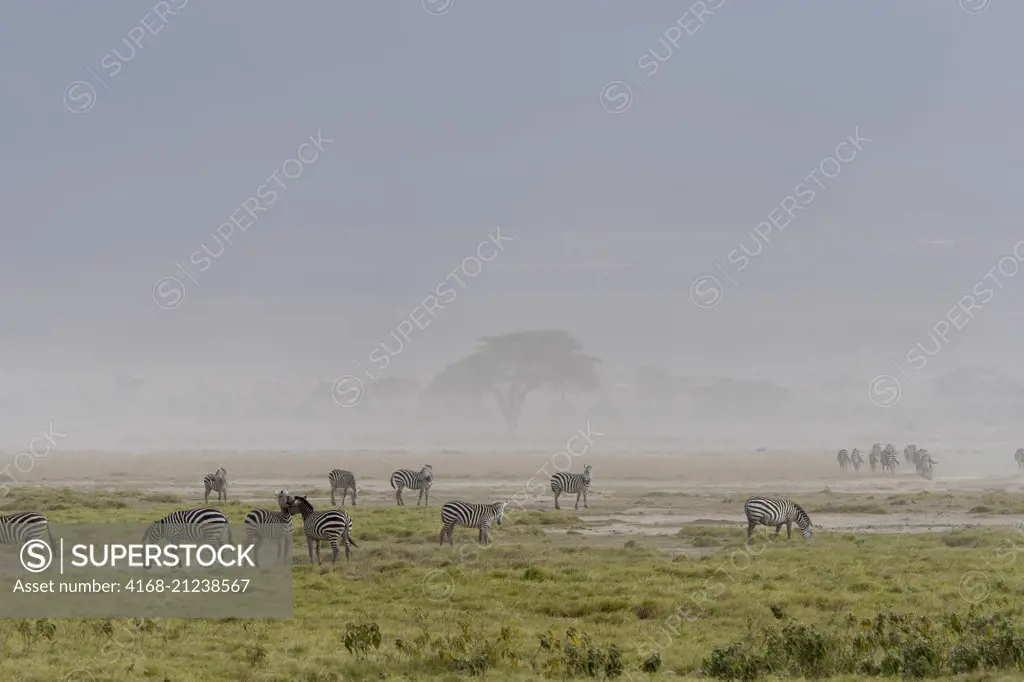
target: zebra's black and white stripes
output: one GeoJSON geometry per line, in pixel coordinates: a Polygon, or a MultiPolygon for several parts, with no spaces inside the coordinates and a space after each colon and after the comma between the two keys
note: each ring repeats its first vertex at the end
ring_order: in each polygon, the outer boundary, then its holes
{"type": "Polygon", "coordinates": [[[583,499],[585,510],[587,507],[587,495],[592,479],[591,474],[592,466],[588,464],[584,466],[583,474],[578,474],[566,472],[557,472],[552,476],[550,484],[554,494],[555,508],[560,510],[559,497],[564,492],[577,494],[576,503],[574,509],[578,510],[581,494],[583,499]]]}
{"type": "Polygon", "coordinates": [[[504,511],[509,501],[496,502],[489,504],[477,504],[454,501],[443,504],[441,508],[442,528],[440,536],[440,543],[441,547],[447,533],[450,545],[453,545],[452,535],[455,524],[479,529],[479,542],[483,544],[489,544],[489,527],[495,519],[499,528],[502,524],[504,511]]]}
{"type": "Polygon", "coordinates": [[[227,501],[227,490],[228,486],[227,471],[222,467],[212,474],[207,474],[204,478],[204,486],[205,490],[204,503],[208,503],[211,491],[218,492],[218,502],[223,494],[223,501],[227,501]]]}
{"type": "Polygon", "coordinates": [[[264,540],[273,540],[276,544],[278,561],[290,561],[292,541],[294,530],[292,514],[297,512],[294,499],[282,490],[277,495],[278,504],[280,509],[276,511],[262,508],[251,509],[245,517],[246,541],[254,546],[253,555],[258,566],[259,549],[264,540]]]}
{"type": "Polygon", "coordinates": [[[394,472],[391,476],[390,482],[392,487],[396,490],[396,499],[398,506],[404,506],[402,495],[403,488],[419,490],[419,496],[417,502],[418,507],[426,494],[425,506],[429,504],[429,491],[432,484],[433,472],[431,465],[424,465],[419,472],[408,469],[401,469],[394,472]]]}
{"type": "Polygon", "coordinates": [[[1017,464],[1020,470],[1024,472],[1024,448],[1018,448],[1016,452],[1014,457],[1017,464]]]}
{"type": "Polygon", "coordinates": [[[348,490],[351,489],[352,493],[352,505],[356,507],[356,495],[358,490],[354,476],[350,471],[338,469],[335,469],[330,472],[328,477],[331,490],[331,502],[332,506],[336,505],[335,491],[339,489],[343,492],[341,504],[344,505],[348,490]]]}
{"type": "Polygon", "coordinates": [[[43,539],[44,535],[48,537],[51,549],[55,547],[48,520],[41,514],[33,512],[24,512],[7,515],[0,515],[0,544],[15,545],[21,545],[31,540],[43,539]]]}
{"type": "Polygon", "coordinates": [[[850,457],[849,452],[845,449],[840,449],[837,454],[837,460],[839,465],[841,469],[845,470],[850,463],[850,457]]]}
{"type": "Polygon", "coordinates": [[[294,496],[294,509],[303,516],[303,531],[306,538],[311,565],[313,563],[314,541],[316,546],[316,559],[318,565],[322,565],[320,557],[320,543],[325,540],[329,541],[333,554],[333,562],[336,562],[339,555],[339,539],[344,543],[346,559],[350,559],[350,547],[359,547],[351,538],[352,526],[352,520],[344,510],[336,509],[320,511],[315,511],[313,506],[304,496],[294,496]]]}
{"type": "Polygon", "coordinates": [[[217,509],[204,507],[172,512],[149,527],[143,537],[142,544],[155,544],[160,541],[178,543],[183,540],[192,541],[200,540],[211,545],[220,545],[226,532],[228,544],[232,543],[232,536],[228,519],[224,513],[217,509]]]}
{"type": "Polygon", "coordinates": [[[795,522],[804,538],[809,541],[813,539],[813,534],[811,530],[811,521],[808,515],[799,504],[785,498],[752,497],[747,500],[744,506],[744,510],[748,523],[747,541],[749,545],[754,530],[758,525],[775,526],[777,536],[784,524],[787,529],[787,538],[791,538],[791,526],[795,522]]]}

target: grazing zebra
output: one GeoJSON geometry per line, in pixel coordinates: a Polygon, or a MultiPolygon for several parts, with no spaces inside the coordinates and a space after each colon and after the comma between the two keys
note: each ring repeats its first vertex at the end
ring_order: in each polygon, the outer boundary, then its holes
{"type": "Polygon", "coordinates": [[[253,545],[253,555],[258,566],[259,550],[263,540],[275,540],[277,548],[277,558],[279,562],[283,559],[290,560],[291,554],[291,547],[294,529],[291,515],[297,511],[294,506],[294,499],[283,490],[278,492],[277,499],[279,507],[278,511],[261,508],[251,509],[245,517],[246,537],[247,542],[253,545]]]}
{"type": "Polygon", "coordinates": [[[555,508],[560,510],[559,501],[560,495],[564,492],[577,494],[574,510],[578,510],[579,502],[582,494],[585,509],[587,509],[587,493],[591,484],[592,478],[591,474],[592,466],[588,464],[584,466],[583,474],[577,474],[566,472],[556,472],[551,479],[551,488],[554,494],[555,508]]]}
{"type": "Polygon", "coordinates": [[[344,505],[348,490],[351,489],[352,493],[352,506],[356,506],[356,496],[358,488],[353,474],[347,470],[335,469],[329,473],[329,480],[331,491],[331,505],[336,506],[335,490],[339,489],[343,490],[342,505],[344,505]]]}
{"type": "Polygon", "coordinates": [[[774,498],[752,497],[747,500],[744,506],[744,510],[748,523],[748,530],[746,543],[749,544],[755,527],[759,525],[770,526],[775,525],[777,537],[783,524],[787,527],[787,539],[791,538],[791,525],[795,522],[804,538],[809,541],[813,539],[812,526],[810,518],[800,505],[788,499],[782,498],[774,498]]]}
{"type": "Polygon", "coordinates": [[[1021,470],[1024,471],[1024,448],[1018,448],[1015,454],[1015,460],[1021,470]]]}
{"type": "Polygon", "coordinates": [[[856,472],[859,472],[859,467],[863,464],[864,460],[858,448],[854,448],[850,456],[850,460],[856,472]]]}
{"type": "Polygon", "coordinates": [[[479,542],[483,544],[489,544],[489,529],[492,521],[496,520],[498,527],[502,526],[504,510],[508,503],[508,500],[489,504],[475,504],[456,501],[444,503],[441,508],[442,528],[440,536],[440,544],[443,548],[444,535],[448,534],[449,544],[453,546],[452,534],[455,524],[479,529],[479,542]]]}
{"type": "Polygon", "coordinates": [[[226,470],[222,467],[212,474],[207,474],[204,478],[204,486],[205,490],[204,503],[208,503],[211,491],[217,491],[219,502],[223,493],[223,500],[227,502],[227,493],[228,483],[226,470]]]}
{"type": "Polygon", "coordinates": [[[351,538],[352,526],[352,520],[344,510],[338,509],[315,511],[313,505],[303,496],[294,496],[294,509],[303,516],[303,531],[306,538],[309,552],[310,563],[313,564],[314,546],[314,541],[316,546],[316,560],[318,565],[322,565],[320,554],[320,543],[325,540],[329,541],[333,555],[332,562],[336,564],[339,554],[339,538],[344,542],[346,560],[350,560],[350,547],[359,547],[351,538]]]}
{"type": "Polygon", "coordinates": [[[916,456],[917,448],[916,444],[908,444],[904,450],[904,457],[905,463],[910,463],[914,461],[916,456]]]}
{"type": "Polygon", "coordinates": [[[24,512],[7,515],[0,515],[0,544],[20,545],[30,540],[42,539],[44,533],[49,539],[49,544],[52,550],[55,546],[48,520],[41,514],[33,512],[24,512]]]}
{"type": "Polygon", "coordinates": [[[419,472],[408,469],[401,469],[394,472],[390,480],[391,485],[396,491],[396,500],[399,506],[404,506],[402,495],[403,488],[419,490],[419,496],[417,502],[417,507],[426,495],[425,506],[429,504],[429,491],[432,484],[433,472],[431,465],[424,465],[419,472]]]}
{"type": "Polygon", "coordinates": [[[872,449],[869,454],[869,461],[872,472],[875,472],[878,464],[881,458],[880,452],[873,448],[872,449]]]}
{"type": "Polygon", "coordinates": [[[849,452],[845,449],[840,449],[837,455],[837,460],[841,469],[845,470],[850,463],[850,457],[849,452]]]}
{"type": "MultiPolygon", "coordinates": [[[[229,544],[233,543],[229,522],[225,514],[217,509],[204,507],[175,511],[155,522],[145,531],[142,544],[155,544],[161,540],[176,543],[182,540],[203,540],[207,544],[221,544],[225,530],[229,544]]],[[[148,555],[145,568],[149,568],[148,555]]]]}

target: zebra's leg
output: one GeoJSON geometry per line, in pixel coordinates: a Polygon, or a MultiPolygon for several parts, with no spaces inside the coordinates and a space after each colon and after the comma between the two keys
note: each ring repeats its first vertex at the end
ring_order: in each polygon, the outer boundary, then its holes
{"type": "Polygon", "coordinates": [[[583,491],[578,491],[577,494],[576,502],[574,508],[574,510],[578,510],[579,503],[582,492],[583,491]]]}
{"type": "Polygon", "coordinates": [[[787,540],[791,539],[791,522],[787,520],[786,524],[787,530],[787,540]]]}
{"type": "Polygon", "coordinates": [[[424,506],[429,506],[429,495],[430,489],[431,488],[427,487],[424,492],[425,492],[425,497],[424,506]]]}
{"type": "Polygon", "coordinates": [[[418,492],[419,492],[417,502],[417,506],[421,506],[420,505],[422,501],[424,492],[424,488],[421,487],[418,492]]]}
{"type": "Polygon", "coordinates": [[[205,491],[204,500],[204,504],[208,504],[209,499],[210,489],[206,487],[205,491]]]}
{"type": "MultiPolygon", "coordinates": [[[[332,484],[331,491],[331,504],[332,506],[336,506],[335,492],[335,489],[332,484]]],[[[344,502],[344,495],[343,497],[343,504],[344,502]]]]}
{"type": "Polygon", "coordinates": [[[484,531],[483,526],[481,526],[478,531],[478,541],[479,545],[484,543],[484,531]]]}
{"type": "MultiPolygon", "coordinates": [[[[340,553],[339,548],[338,537],[333,537],[330,542],[330,545],[332,549],[332,564],[336,564],[338,558],[340,553]]],[[[348,548],[346,543],[346,555],[348,558],[348,548]]]]}
{"type": "MultiPolygon", "coordinates": [[[[348,492],[348,488],[347,486],[341,490],[343,490],[342,502],[342,506],[344,506],[347,496],[348,492]]],[[[333,500],[332,502],[332,506],[334,504],[333,500]]]]}
{"type": "Polygon", "coordinates": [[[402,498],[402,487],[398,487],[396,490],[396,501],[398,506],[404,506],[402,498]]]}
{"type": "Polygon", "coordinates": [[[584,508],[588,510],[587,495],[587,489],[583,489],[583,496],[584,508]]]}
{"type": "Polygon", "coordinates": [[[748,529],[746,541],[746,544],[749,545],[753,533],[756,526],[755,522],[748,522],[748,529]]]}
{"type": "Polygon", "coordinates": [[[554,494],[555,509],[560,511],[559,500],[560,492],[556,491],[554,494]]]}
{"type": "Polygon", "coordinates": [[[307,536],[307,544],[310,562],[311,566],[314,562],[313,553],[313,542],[314,542],[312,538],[307,536]]]}
{"type": "Polygon", "coordinates": [[[780,534],[781,528],[783,524],[782,525],[781,523],[776,525],[776,536],[778,536],[780,534]]]}
{"type": "Polygon", "coordinates": [[[357,505],[356,497],[357,495],[357,490],[355,486],[353,484],[352,491],[352,505],[353,507],[357,505]]]}

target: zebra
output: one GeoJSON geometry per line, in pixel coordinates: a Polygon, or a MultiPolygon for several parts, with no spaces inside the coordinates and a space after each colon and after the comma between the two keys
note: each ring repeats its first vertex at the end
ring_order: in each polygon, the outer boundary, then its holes
{"type": "Polygon", "coordinates": [[[478,543],[489,544],[489,529],[492,521],[496,520],[499,527],[502,525],[504,512],[509,500],[487,504],[478,504],[455,501],[444,503],[441,508],[442,528],[440,536],[440,544],[443,548],[444,537],[447,533],[450,545],[453,545],[452,535],[455,525],[459,525],[479,529],[479,536],[478,543]]]}
{"type": "Polygon", "coordinates": [[[296,512],[294,500],[286,491],[280,490],[277,496],[279,511],[261,508],[251,509],[245,517],[246,539],[253,547],[253,555],[258,566],[259,549],[265,539],[275,540],[277,548],[277,558],[279,562],[283,559],[290,560],[294,528],[291,515],[296,512]]]}
{"type": "Polygon", "coordinates": [[[845,470],[850,463],[850,457],[849,452],[845,449],[840,449],[837,455],[837,460],[841,469],[845,470]]]}
{"type": "Polygon", "coordinates": [[[1016,452],[1014,457],[1021,471],[1024,471],[1024,448],[1018,448],[1016,452]]]}
{"type": "Polygon", "coordinates": [[[342,505],[344,505],[348,490],[351,489],[352,493],[352,506],[356,506],[356,496],[358,488],[353,474],[347,470],[335,469],[330,472],[328,476],[331,490],[331,505],[336,506],[335,490],[340,488],[343,492],[342,505]]]}
{"type": "Polygon", "coordinates": [[[227,493],[228,483],[226,470],[222,467],[212,474],[207,474],[204,478],[204,486],[205,490],[204,503],[208,503],[211,491],[217,491],[219,502],[223,493],[223,500],[227,502],[227,493]]]}
{"type": "Polygon", "coordinates": [[[804,538],[809,541],[813,539],[812,524],[808,515],[800,505],[788,499],[778,498],[750,497],[744,504],[744,510],[748,523],[748,529],[746,543],[749,545],[755,527],[759,525],[770,526],[775,525],[777,537],[783,524],[787,527],[787,539],[791,539],[791,525],[795,522],[804,538]]]}
{"type": "MultiPolygon", "coordinates": [[[[143,545],[154,544],[161,540],[175,542],[182,540],[202,540],[211,545],[215,544],[220,545],[226,530],[228,545],[233,543],[229,522],[225,514],[216,508],[200,507],[191,509],[174,511],[151,525],[144,534],[142,541],[143,545]]],[[[149,568],[148,554],[145,567],[149,568]]]]}
{"type": "Polygon", "coordinates": [[[859,472],[859,467],[863,464],[864,460],[858,448],[854,448],[850,456],[850,460],[856,472],[859,472]]]}
{"type": "Polygon", "coordinates": [[[564,492],[577,494],[574,510],[578,510],[579,502],[582,494],[585,509],[587,509],[587,493],[591,484],[592,478],[591,474],[592,466],[587,463],[582,474],[577,474],[566,472],[558,472],[553,475],[550,484],[554,495],[555,509],[560,510],[559,497],[564,492]]]}
{"type": "Polygon", "coordinates": [[[882,453],[881,458],[882,470],[883,472],[887,471],[893,474],[895,473],[895,468],[900,465],[894,450],[887,449],[882,453]]]}
{"type": "Polygon", "coordinates": [[[310,561],[312,565],[314,552],[313,547],[315,541],[317,565],[323,566],[320,556],[320,543],[325,540],[329,541],[332,549],[332,563],[336,563],[339,555],[339,537],[344,543],[346,560],[350,560],[350,547],[359,547],[351,538],[352,528],[352,520],[344,510],[338,509],[315,511],[313,506],[304,496],[294,496],[294,509],[303,516],[303,532],[307,540],[310,561]]]}
{"type": "Polygon", "coordinates": [[[873,447],[869,454],[869,461],[872,472],[875,472],[878,464],[881,458],[880,453],[875,449],[873,447]]]}
{"type": "Polygon", "coordinates": [[[882,447],[880,443],[877,442],[872,445],[871,455],[875,457],[876,461],[881,462],[882,460],[882,447]]]}
{"type": "Polygon", "coordinates": [[[426,495],[425,506],[429,504],[429,491],[432,484],[433,470],[431,465],[424,465],[419,472],[408,469],[401,469],[393,472],[390,481],[392,488],[396,490],[396,500],[399,506],[405,506],[402,496],[402,488],[407,488],[419,490],[419,496],[417,502],[417,507],[426,495]]]}
{"type": "Polygon", "coordinates": [[[49,540],[51,551],[55,546],[49,522],[44,515],[34,512],[22,512],[8,515],[0,515],[0,544],[11,545],[20,545],[32,540],[43,539],[44,531],[49,540]]]}
{"type": "Polygon", "coordinates": [[[915,461],[915,457],[917,450],[916,444],[908,444],[904,450],[904,459],[905,463],[910,463],[915,461]]]}
{"type": "Polygon", "coordinates": [[[932,481],[934,464],[939,462],[933,459],[926,449],[923,448],[916,451],[915,458],[915,464],[918,474],[932,481]]]}

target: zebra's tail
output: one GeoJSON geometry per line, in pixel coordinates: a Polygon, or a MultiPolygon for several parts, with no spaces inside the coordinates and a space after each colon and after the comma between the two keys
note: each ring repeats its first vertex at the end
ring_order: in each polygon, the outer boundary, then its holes
{"type": "Polygon", "coordinates": [[[359,547],[354,541],[351,536],[350,532],[347,528],[345,531],[345,541],[353,547],[359,547]]]}
{"type": "Polygon", "coordinates": [[[396,485],[395,484],[395,480],[393,476],[390,481],[391,486],[393,489],[397,489],[396,485]]]}

